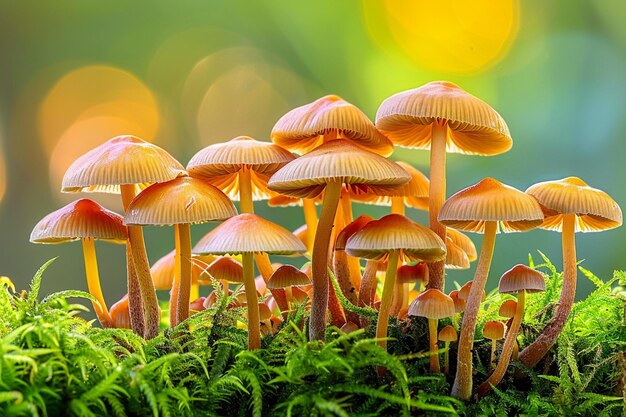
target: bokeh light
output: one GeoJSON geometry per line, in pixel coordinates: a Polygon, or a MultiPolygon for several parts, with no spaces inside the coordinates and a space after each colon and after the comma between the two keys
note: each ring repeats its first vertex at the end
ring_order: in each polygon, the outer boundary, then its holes
{"type": "Polygon", "coordinates": [[[466,1],[448,0],[433,1],[423,0],[386,0],[382,2],[372,2],[363,0],[364,14],[370,34],[379,45],[385,49],[395,45],[418,67],[451,73],[474,73],[486,69],[502,58],[508,50],[518,30],[519,14],[519,5],[517,0],[470,0],[466,1]]]}

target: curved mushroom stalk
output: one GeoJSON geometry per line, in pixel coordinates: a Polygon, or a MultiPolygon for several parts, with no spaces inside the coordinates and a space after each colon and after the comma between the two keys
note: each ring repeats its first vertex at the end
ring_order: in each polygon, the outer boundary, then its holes
{"type": "Polygon", "coordinates": [[[92,302],[96,316],[103,327],[112,327],[112,320],[106,305],[100,284],[97,262],[94,240],[93,238],[83,238],[82,242],[84,258],[86,274],[89,293],[95,297],[97,301],[92,302]]]}

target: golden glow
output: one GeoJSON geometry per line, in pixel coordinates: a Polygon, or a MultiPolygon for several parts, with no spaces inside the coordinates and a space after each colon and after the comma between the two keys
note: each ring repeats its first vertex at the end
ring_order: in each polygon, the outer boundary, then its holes
{"type": "Polygon", "coordinates": [[[362,2],[365,18],[370,34],[379,45],[387,50],[392,42],[407,57],[420,67],[438,71],[457,73],[470,73],[484,70],[502,58],[507,52],[518,31],[519,19],[519,2],[515,0],[469,0],[465,1],[451,0],[386,0],[382,3],[366,1],[362,2]]]}
{"type": "MultiPolygon", "coordinates": [[[[142,81],[127,71],[115,67],[100,65],[91,65],[74,70],[62,77],[48,92],[39,109],[39,125],[42,143],[46,153],[51,154],[74,124],[86,119],[106,117],[117,123],[109,127],[110,135],[101,139],[98,144],[111,137],[127,133],[151,140],[155,137],[159,124],[159,114],[155,97],[142,81]],[[134,130],[127,130],[130,124],[134,130]]],[[[92,133],[79,138],[74,136],[73,143],[93,140],[92,133]]]]}

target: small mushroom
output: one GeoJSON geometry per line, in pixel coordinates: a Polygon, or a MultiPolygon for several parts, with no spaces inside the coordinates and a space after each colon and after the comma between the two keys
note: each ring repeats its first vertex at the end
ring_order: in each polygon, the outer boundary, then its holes
{"type": "Polygon", "coordinates": [[[427,283],[429,278],[429,274],[427,266],[425,262],[419,262],[413,265],[403,265],[397,269],[397,283],[396,288],[397,292],[397,296],[400,300],[399,312],[397,312],[399,319],[407,314],[409,305],[411,288],[417,284],[419,289],[418,293],[423,292],[427,283]]]}
{"type": "Polygon", "coordinates": [[[287,297],[288,301],[292,302],[296,301],[292,293],[292,289],[301,286],[310,285],[311,281],[305,273],[290,265],[283,265],[274,271],[267,284],[268,288],[273,289],[284,289],[287,297]]]}
{"type": "Polygon", "coordinates": [[[225,293],[228,293],[229,287],[229,282],[243,284],[244,280],[243,268],[241,263],[229,256],[220,256],[207,266],[206,272],[221,283],[225,293]]]}
{"type": "Polygon", "coordinates": [[[491,340],[491,351],[489,367],[490,370],[493,370],[495,366],[496,354],[496,342],[500,340],[504,339],[505,334],[506,330],[506,325],[500,321],[495,320],[491,320],[486,322],[483,327],[482,332],[484,337],[491,340]]]}
{"type": "Polygon", "coordinates": [[[263,253],[281,255],[296,253],[304,253],[307,249],[296,237],[287,230],[254,214],[244,213],[227,220],[203,237],[195,246],[193,252],[199,254],[232,255],[241,254],[244,276],[244,285],[249,319],[248,328],[248,346],[250,350],[258,349],[260,345],[259,313],[254,274],[253,253],[263,253]]]}
{"type": "Polygon", "coordinates": [[[435,373],[440,373],[440,368],[438,350],[438,320],[444,318],[453,316],[455,312],[454,308],[454,304],[451,298],[444,293],[436,289],[428,289],[416,298],[409,307],[408,315],[413,316],[420,316],[428,318],[429,330],[430,354],[430,372],[435,373]]]}
{"type": "Polygon", "coordinates": [[[444,374],[448,375],[449,371],[449,346],[451,342],[456,342],[458,337],[456,329],[452,325],[447,325],[440,330],[438,336],[439,340],[444,342],[444,374]]]}
{"type": "Polygon", "coordinates": [[[129,307],[128,294],[125,294],[121,299],[112,305],[110,309],[111,323],[111,327],[116,328],[124,328],[131,329],[131,324],[129,311],[129,307]]]}

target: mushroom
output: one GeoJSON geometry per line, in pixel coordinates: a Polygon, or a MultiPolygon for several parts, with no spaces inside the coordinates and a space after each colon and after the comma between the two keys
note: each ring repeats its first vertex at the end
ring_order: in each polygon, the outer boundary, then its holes
{"type": "MultiPolygon", "coordinates": [[[[187,168],[190,176],[203,179],[216,186],[226,193],[231,199],[240,201],[240,212],[245,213],[254,213],[253,200],[266,200],[275,195],[267,187],[268,178],[287,163],[295,159],[294,155],[285,149],[272,143],[259,141],[247,136],[239,136],[227,142],[210,145],[197,152],[188,163],[187,168]]],[[[261,274],[267,283],[273,271],[268,255],[255,254],[255,260],[261,274]]],[[[275,293],[275,298],[281,309],[289,309],[282,293],[275,293]]]]}
{"type": "MultiPolygon", "coordinates": [[[[176,259],[176,250],[174,249],[156,261],[152,266],[150,270],[153,282],[156,290],[165,290],[170,291],[172,287],[176,268],[180,268],[180,266],[176,267],[175,263],[176,259]]],[[[190,294],[190,299],[195,301],[199,296],[199,281],[202,281],[202,275],[205,274],[205,270],[202,264],[208,262],[212,262],[214,257],[205,257],[200,264],[200,259],[194,259],[192,267],[192,282],[190,294]]]]}
{"type": "Polygon", "coordinates": [[[116,328],[124,328],[131,329],[131,324],[129,311],[129,307],[128,294],[125,294],[122,298],[111,306],[110,311],[111,323],[111,327],[116,328]]]}
{"type": "Polygon", "coordinates": [[[493,370],[495,366],[496,354],[496,342],[503,339],[506,332],[506,325],[500,321],[494,320],[490,320],[485,323],[482,330],[483,336],[491,341],[491,352],[490,356],[489,369],[493,370]]]}
{"type": "Polygon", "coordinates": [[[374,260],[387,260],[387,267],[377,325],[376,336],[379,340],[377,344],[386,349],[386,341],[388,322],[398,262],[400,258],[405,258],[411,261],[432,261],[445,257],[445,246],[439,237],[428,229],[403,216],[395,214],[390,214],[378,220],[371,221],[360,230],[349,238],[346,244],[346,251],[349,255],[374,260]]]}
{"type": "Polygon", "coordinates": [[[409,181],[409,176],[403,169],[393,162],[361,148],[346,140],[338,139],[329,142],[309,153],[287,164],[270,178],[268,185],[271,190],[297,197],[307,197],[312,198],[324,191],[324,199],[316,233],[312,259],[312,278],[313,288],[309,336],[311,340],[323,340],[329,298],[328,265],[328,255],[333,224],[343,184],[350,184],[354,187],[392,187],[399,186],[409,181]]]}
{"type": "Polygon", "coordinates": [[[458,347],[456,376],[452,391],[453,396],[466,400],[470,398],[472,390],[472,350],[477,316],[488,275],[498,230],[505,232],[517,232],[529,230],[540,225],[543,220],[543,213],[540,206],[534,198],[512,187],[503,184],[492,178],[486,178],[475,184],[458,192],[449,198],[441,208],[439,219],[444,225],[458,229],[484,234],[483,244],[463,317],[458,347]]]}
{"type": "Polygon", "coordinates": [[[278,288],[285,289],[287,300],[291,302],[296,301],[292,293],[292,287],[310,285],[311,281],[306,274],[295,267],[290,265],[283,265],[276,269],[267,284],[269,289],[278,288]]]}
{"type": "Polygon", "coordinates": [[[511,326],[513,317],[514,317],[517,309],[517,301],[510,299],[503,302],[500,306],[498,312],[499,315],[506,318],[506,320],[503,321],[507,324],[507,328],[511,326]]]}
{"type": "MultiPolygon", "coordinates": [[[[406,315],[408,311],[410,290],[412,284],[413,286],[418,283],[419,293],[423,292],[430,276],[425,262],[419,262],[413,265],[403,265],[397,269],[397,279],[396,292],[394,293],[400,301],[398,308],[397,315],[400,318],[406,315]]],[[[392,306],[392,316],[394,309],[392,306]]]]}
{"type": "Polygon", "coordinates": [[[518,264],[503,274],[499,283],[499,293],[512,293],[517,292],[517,300],[515,312],[504,343],[497,366],[489,378],[478,387],[477,392],[478,397],[481,398],[491,391],[492,387],[498,385],[504,376],[516,344],[516,338],[523,319],[525,304],[525,294],[529,293],[545,291],[545,279],[542,273],[532,269],[524,265],[518,264]]]}
{"type": "Polygon", "coordinates": [[[281,255],[296,253],[304,253],[307,249],[296,237],[284,228],[251,213],[244,213],[227,220],[203,237],[194,248],[194,253],[202,254],[229,255],[241,254],[244,276],[244,285],[249,319],[248,328],[248,346],[250,350],[258,349],[260,345],[260,326],[258,304],[254,276],[253,253],[263,253],[281,255]]]}
{"type": "MultiPolygon", "coordinates": [[[[163,149],[134,136],[124,135],[111,139],[76,159],[65,173],[62,182],[62,192],[97,192],[120,193],[125,211],[139,189],[144,188],[153,183],[164,182],[186,174],[182,165],[163,149]]],[[[150,274],[150,267],[145,247],[142,228],[138,226],[130,226],[128,230],[127,255],[129,307],[133,331],[149,339],[158,335],[161,313],[156,293],[150,274]]]]}
{"type": "Polygon", "coordinates": [[[430,358],[430,372],[435,373],[440,373],[440,368],[438,350],[438,320],[444,318],[453,316],[455,313],[454,302],[450,297],[441,291],[436,289],[429,289],[422,293],[413,301],[409,307],[408,314],[411,316],[418,316],[427,317],[429,326],[430,358]]]}
{"type": "Polygon", "coordinates": [[[125,243],[127,238],[127,230],[120,215],[106,209],[94,201],[87,199],[79,199],[49,214],[37,223],[31,232],[30,239],[31,243],[59,244],[81,239],[85,265],[85,271],[89,293],[95,297],[96,301],[92,302],[95,314],[103,327],[110,327],[112,323],[101,289],[94,240],[98,239],[121,244],[125,243]]]}
{"type": "Polygon", "coordinates": [[[447,228],[447,236],[452,242],[463,250],[466,254],[470,263],[477,260],[477,253],[475,245],[469,237],[459,231],[455,229],[447,228]]]}
{"type": "Polygon", "coordinates": [[[217,188],[203,181],[189,177],[180,177],[167,182],[154,184],[142,191],[129,205],[125,219],[126,225],[159,225],[175,225],[175,231],[176,265],[170,298],[170,326],[174,327],[186,319],[189,315],[189,306],[192,277],[192,258],[190,225],[211,221],[222,221],[237,214],[235,207],[229,198],[217,188]]]}
{"type": "MultiPolygon", "coordinates": [[[[430,150],[430,176],[429,209],[430,227],[445,241],[446,229],[438,220],[439,211],[446,198],[446,152],[479,155],[495,155],[508,151],[513,143],[508,128],[504,120],[496,111],[483,101],[471,95],[453,83],[442,81],[434,81],[415,89],[398,93],[386,99],[379,107],[376,117],[376,126],[390,138],[395,145],[412,148],[430,150]]],[[[444,289],[444,262],[429,266],[431,274],[429,288],[444,289]]]]}
{"type": "MultiPolygon", "coordinates": [[[[229,288],[229,282],[243,284],[244,280],[243,267],[241,263],[229,256],[220,256],[207,266],[206,270],[208,274],[217,280],[222,283],[223,290],[227,295],[229,288]]],[[[255,289],[256,287],[256,279],[255,281],[255,289]]]]}
{"type": "Polygon", "coordinates": [[[449,346],[451,342],[456,342],[458,337],[456,329],[452,325],[447,325],[440,330],[438,335],[438,339],[444,342],[444,374],[448,375],[449,371],[449,346]]]}
{"type": "Polygon", "coordinates": [[[557,339],[570,313],[575,297],[577,277],[575,237],[576,232],[595,232],[612,229],[622,224],[622,212],[618,205],[609,195],[602,191],[588,186],[582,179],[575,177],[569,177],[561,180],[542,182],[529,187],[526,192],[536,198],[543,208],[546,218],[540,228],[562,232],[563,268],[563,287],[556,310],[550,321],[536,340],[520,352],[518,360],[526,366],[532,368],[541,360],[557,339]]]}

